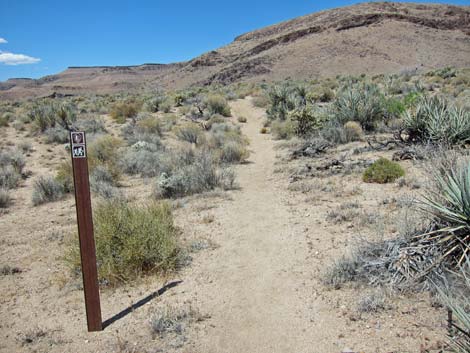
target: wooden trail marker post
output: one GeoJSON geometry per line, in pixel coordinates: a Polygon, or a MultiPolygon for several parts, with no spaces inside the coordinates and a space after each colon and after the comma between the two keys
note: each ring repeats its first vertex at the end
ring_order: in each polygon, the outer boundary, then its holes
{"type": "Polygon", "coordinates": [[[102,330],[102,323],[96,258],[96,253],[93,229],[92,213],[90,191],[85,132],[73,131],[70,134],[70,142],[76,202],[77,221],[79,234],[80,251],[86,312],[88,329],[89,332],[102,330]]]}

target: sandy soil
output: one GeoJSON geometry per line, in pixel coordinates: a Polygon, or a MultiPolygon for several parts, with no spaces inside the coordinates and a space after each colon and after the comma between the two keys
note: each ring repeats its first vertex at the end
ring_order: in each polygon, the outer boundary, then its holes
{"type": "MultiPolygon", "coordinates": [[[[35,173],[14,194],[15,202],[8,214],[0,216],[0,265],[18,266],[23,272],[15,275],[0,276],[0,352],[164,352],[169,351],[205,353],[216,352],[341,352],[348,349],[358,352],[420,352],[433,351],[445,334],[445,316],[443,310],[431,307],[428,295],[396,295],[387,299],[387,308],[379,313],[358,314],[356,307],[358,299],[371,290],[355,284],[335,291],[327,288],[320,281],[325,268],[345,252],[359,233],[371,236],[369,231],[360,229],[354,224],[332,224],[326,220],[327,213],[347,201],[360,201],[365,207],[387,213],[387,206],[378,206],[386,197],[397,196],[396,186],[366,186],[354,175],[331,180],[338,192],[325,194],[321,189],[328,180],[310,186],[309,194],[289,191],[288,172],[279,172],[282,154],[270,136],[259,133],[264,117],[263,109],[253,108],[249,99],[232,102],[233,117],[245,116],[249,121],[241,127],[250,140],[251,156],[248,163],[236,167],[240,189],[234,191],[194,197],[178,201],[175,217],[185,243],[202,242],[209,245],[191,255],[193,262],[177,274],[164,279],[153,276],[137,280],[134,284],[102,292],[103,319],[107,319],[145,298],[150,300],[114,322],[101,333],[88,334],[85,329],[83,297],[79,281],[71,281],[60,259],[64,250],[64,237],[75,230],[75,211],[72,199],[32,208],[30,200],[33,180],[37,175],[46,174],[63,158],[68,158],[62,146],[50,147],[8,129],[4,137],[12,141],[26,139],[33,141],[35,149],[27,160],[27,168],[35,173]],[[181,333],[164,337],[153,337],[149,328],[149,321],[156,309],[167,307],[192,308],[196,314],[186,323],[181,333]],[[159,296],[148,298],[157,290],[174,281],[182,281],[159,296]]],[[[127,194],[144,199],[150,195],[151,184],[138,178],[129,178],[124,181],[124,189],[127,194]]]]}

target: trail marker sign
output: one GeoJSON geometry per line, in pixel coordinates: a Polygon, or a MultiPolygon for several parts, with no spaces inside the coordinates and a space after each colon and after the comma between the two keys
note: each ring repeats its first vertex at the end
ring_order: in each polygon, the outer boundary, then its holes
{"type": "Polygon", "coordinates": [[[99,290],[96,259],[96,251],[94,238],[90,190],[87,157],[85,132],[73,131],[70,134],[70,140],[76,203],[77,220],[79,235],[80,251],[86,312],[88,331],[102,331],[102,323],[99,290]]]}

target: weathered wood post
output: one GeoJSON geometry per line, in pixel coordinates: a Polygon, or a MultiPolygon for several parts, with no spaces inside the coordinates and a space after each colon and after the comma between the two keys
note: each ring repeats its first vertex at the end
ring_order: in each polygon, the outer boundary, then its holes
{"type": "Polygon", "coordinates": [[[88,331],[102,331],[102,326],[99,287],[97,272],[96,253],[93,229],[93,224],[90,191],[85,132],[72,131],[70,134],[70,141],[74,183],[78,229],[79,235],[80,251],[86,312],[88,331]]]}

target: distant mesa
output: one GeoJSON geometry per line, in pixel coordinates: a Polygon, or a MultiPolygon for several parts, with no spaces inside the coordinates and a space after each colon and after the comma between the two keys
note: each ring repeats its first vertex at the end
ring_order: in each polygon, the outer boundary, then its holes
{"type": "Polygon", "coordinates": [[[413,68],[422,71],[449,66],[458,67],[470,67],[470,6],[456,6],[439,4],[385,3],[372,2],[314,13],[240,35],[230,44],[203,54],[189,61],[169,64],[149,63],[127,66],[72,66],[60,73],[35,80],[25,79],[12,79],[0,83],[0,99],[15,99],[55,94],[111,93],[151,87],[178,89],[196,85],[227,84],[239,82],[258,82],[282,80],[287,78],[301,80],[340,75],[377,74],[395,73],[413,68]]]}

